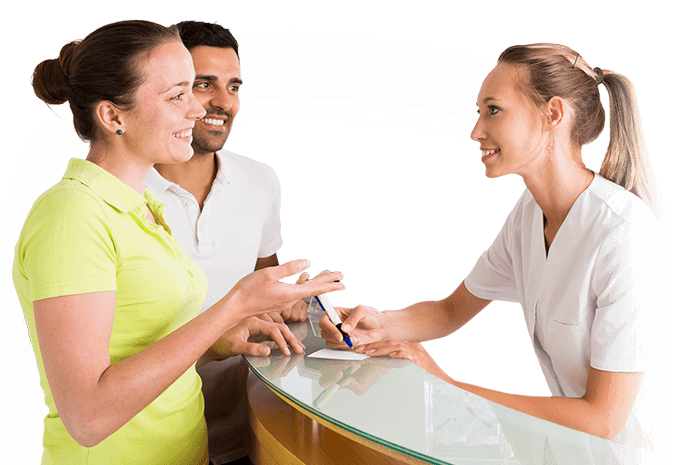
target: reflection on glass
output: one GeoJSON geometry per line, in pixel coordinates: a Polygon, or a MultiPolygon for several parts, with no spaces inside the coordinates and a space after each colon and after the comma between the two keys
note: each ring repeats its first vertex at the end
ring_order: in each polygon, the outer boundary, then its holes
{"type": "Polygon", "coordinates": [[[395,360],[388,357],[369,358],[361,361],[329,360],[306,357],[326,346],[318,330],[319,315],[312,314],[306,322],[288,325],[306,347],[305,353],[285,356],[276,348],[266,357],[246,357],[251,368],[268,386],[304,411],[308,411],[334,425],[412,457],[431,463],[512,465],[517,464],[535,465],[550,464],[569,465],[600,464],[613,465],[654,463],[646,451],[625,449],[610,441],[573,430],[504,407],[448,384],[406,360],[395,360]]]}

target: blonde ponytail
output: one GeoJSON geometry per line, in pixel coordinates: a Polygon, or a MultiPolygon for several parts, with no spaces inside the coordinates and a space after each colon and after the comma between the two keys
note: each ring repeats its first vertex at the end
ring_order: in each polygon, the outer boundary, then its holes
{"type": "Polygon", "coordinates": [[[607,151],[600,170],[600,175],[618,184],[639,197],[650,207],[659,220],[661,217],[661,206],[660,197],[651,166],[643,136],[637,103],[633,85],[625,76],[609,71],[603,71],[603,83],[608,92],[610,101],[610,139],[607,151]]]}

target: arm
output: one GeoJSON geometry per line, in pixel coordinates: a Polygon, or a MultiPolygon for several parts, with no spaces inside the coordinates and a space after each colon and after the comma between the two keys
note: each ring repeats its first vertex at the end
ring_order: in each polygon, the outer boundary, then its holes
{"type": "Polygon", "coordinates": [[[385,341],[358,348],[358,352],[364,352],[372,356],[388,355],[394,358],[404,358],[412,361],[434,375],[460,388],[502,405],[539,418],[571,428],[608,439],[614,439],[623,427],[631,411],[643,378],[644,372],[616,372],[604,371],[589,367],[586,391],[581,398],[559,397],[535,397],[505,393],[453,380],[434,361],[420,343],[385,341]]]}
{"type": "MultiPolygon", "coordinates": [[[[354,309],[338,308],[339,316],[344,320],[342,329],[350,335],[354,347],[382,340],[395,340],[422,341],[444,337],[460,328],[480,312],[490,301],[478,298],[467,290],[463,282],[449,297],[438,301],[428,301],[415,304],[401,310],[380,312],[364,306],[359,306],[354,309]]],[[[324,338],[330,347],[343,348],[342,336],[325,315],[319,323],[324,338]]]]}
{"type": "Polygon", "coordinates": [[[121,362],[111,365],[109,353],[109,342],[114,316],[116,292],[104,292],[64,296],[34,301],[34,309],[38,340],[46,373],[59,414],[72,437],[84,447],[94,446],[113,433],[149,404],[199,359],[220,336],[240,320],[251,315],[273,311],[279,311],[302,297],[342,289],[344,285],[333,282],[341,277],[338,273],[328,274],[300,285],[286,285],[277,280],[301,271],[308,263],[302,260],[253,273],[245,277],[220,301],[203,313],[167,336],[143,350],[121,362]]]}
{"type": "Polygon", "coordinates": [[[277,254],[270,255],[272,256],[258,258],[254,270],[256,271],[265,268],[273,266],[278,266],[279,264],[277,254]]]}

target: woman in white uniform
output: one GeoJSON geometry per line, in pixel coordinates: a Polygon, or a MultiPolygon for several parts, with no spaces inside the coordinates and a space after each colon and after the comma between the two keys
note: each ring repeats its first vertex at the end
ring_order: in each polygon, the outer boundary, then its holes
{"type": "MultiPolygon", "coordinates": [[[[655,185],[645,156],[633,88],[626,78],[614,72],[590,67],[575,51],[552,43],[510,47],[502,53],[495,68],[484,80],[477,101],[479,117],[470,137],[480,144],[488,178],[514,173],[522,177],[527,187],[490,248],[480,258],[469,275],[450,296],[440,301],[422,302],[397,311],[381,312],[363,306],[342,310],[343,330],[349,333],[356,350],[373,356],[387,355],[409,359],[447,382],[508,407],[594,435],[650,449],[650,434],[637,412],[636,402],[644,376],[647,345],[644,334],[652,268],[648,262],[658,224],[652,210],[658,210],[655,185]],[[493,300],[520,302],[533,344],[553,397],[534,397],[502,393],[454,380],[442,371],[418,342],[447,336],[469,321],[493,300]],[[605,114],[597,87],[604,84],[611,99],[610,144],[599,175],[583,165],[581,147],[597,138],[604,128],[605,114]]],[[[340,334],[325,316],[321,326],[330,347],[344,347],[340,334]]]]}

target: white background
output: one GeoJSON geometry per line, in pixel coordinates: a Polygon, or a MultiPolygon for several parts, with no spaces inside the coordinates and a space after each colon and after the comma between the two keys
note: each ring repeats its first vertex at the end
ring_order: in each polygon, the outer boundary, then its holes
{"type": "MultiPolygon", "coordinates": [[[[697,205],[691,187],[696,179],[698,149],[689,136],[697,129],[696,51],[691,50],[690,12],[679,10],[680,2],[666,1],[645,12],[636,2],[588,1],[569,8],[562,2],[365,2],[164,2],[156,8],[140,2],[122,1],[96,7],[94,2],[57,2],[45,7],[27,2],[4,19],[1,130],[7,173],[0,188],[7,203],[4,244],[0,249],[1,288],[4,296],[0,341],[5,362],[2,378],[3,422],[1,454],[26,463],[40,463],[42,418],[47,413],[22,313],[10,278],[13,249],[28,210],[36,197],[60,179],[70,157],[84,158],[89,148],[76,137],[67,105],[49,108],[33,95],[29,80],[36,63],[56,56],[64,43],[81,38],[103,24],[125,19],[148,19],[166,25],[187,19],[217,22],[230,29],[239,42],[243,77],[241,108],[226,148],[272,165],[280,177],[283,191],[283,245],[279,259],[309,258],[314,272],[330,269],[343,271],[348,289],[331,297],[335,305],[350,306],[362,303],[381,309],[396,309],[417,301],[442,298],[454,290],[493,239],[525,186],[515,175],[494,180],[484,177],[478,144],[468,138],[476,120],[475,101],[481,82],[508,45],[537,42],[555,42],[571,46],[592,65],[626,74],[636,86],[648,148],[664,196],[666,245],[668,252],[668,297],[653,319],[666,349],[660,356],[669,376],[670,437],[677,459],[695,439],[683,420],[694,411],[695,388],[688,382],[696,364],[694,337],[699,305],[689,297],[697,285],[697,205]]],[[[445,339],[425,344],[441,366],[456,379],[510,392],[537,395],[549,394],[529,341],[519,305],[494,303],[466,327],[445,339]]],[[[607,144],[607,129],[598,141],[584,148],[584,162],[597,171],[607,144]]]]}

